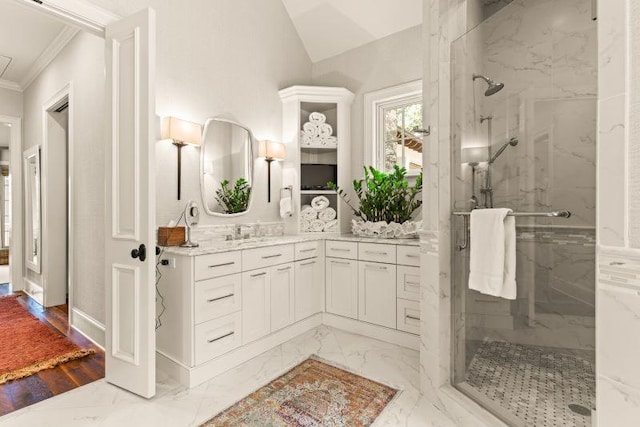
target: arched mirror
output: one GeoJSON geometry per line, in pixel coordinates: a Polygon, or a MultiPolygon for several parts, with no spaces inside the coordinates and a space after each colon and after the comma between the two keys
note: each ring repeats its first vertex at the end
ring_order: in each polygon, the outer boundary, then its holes
{"type": "Polygon", "coordinates": [[[236,216],[244,214],[249,210],[252,198],[253,168],[253,152],[254,138],[249,128],[228,120],[217,118],[211,118],[206,121],[203,133],[201,152],[201,191],[205,213],[210,215],[227,216],[236,216]]]}

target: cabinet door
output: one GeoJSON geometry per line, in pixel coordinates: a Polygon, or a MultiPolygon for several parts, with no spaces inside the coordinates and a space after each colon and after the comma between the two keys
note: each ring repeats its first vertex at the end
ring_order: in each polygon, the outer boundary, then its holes
{"type": "Polygon", "coordinates": [[[391,328],[396,328],[396,266],[394,265],[359,261],[359,289],[358,289],[359,301],[358,307],[360,320],[371,323],[391,328]]]}
{"type": "Polygon", "coordinates": [[[315,258],[310,260],[300,261],[295,263],[295,321],[301,320],[312,315],[323,311],[324,293],[324,272],[321,263],[315,258]]]}
{"type": "Polygon", "coordinates": [[[273,332],[291,324],[294,320],[294,270],[293,263],[271,267],[270,272],[270,309],[271,331],[273,332]]]}
{"type": "Polygon", "coordinates": [[[326,258],[326,311],[335,314],[356,319],[358,318],[358,266],[357,261],[353,260],[342,259],[326,258]]]}
{"type": "Polygon", "coordinates": [[[270,332],[270,274],[268,269],[262,269],[243,273],[242,280],[242,332],[243,344],[251,342],[266,335],[270,332]]]}

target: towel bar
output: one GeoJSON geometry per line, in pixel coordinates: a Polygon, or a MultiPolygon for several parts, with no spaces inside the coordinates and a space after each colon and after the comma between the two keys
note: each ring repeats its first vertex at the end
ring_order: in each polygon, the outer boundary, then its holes
{"type": "MultiPolygon", "coordinates": [[[[538,217],[561,218],[571,218],[571,212],[567,210],[560,210],[562,211],[542,212],[514,212],[508,213],[508,216],[521,217],[538,217]]],[[[463,216],[464,220],[463,228],[464,230],[464,239],[462,244],[458,244],[457,247],[459,251],[465,250],[469,245],[470,235],[469,237],[470,219],[471,212],[453,212],[453,215],[458,216],[463,216]]]]}
{"type": "MultiPolygon", "coordinates": [[[[560,210],[562,211],[542,212],[514,212],[508,213],[508,216],[523,217],[540,217],[563,218],[571,218],[571,212],[567,210],[560,210]]],[[[453,212],[453,215],[460,216],[470,216],[472,212],[453,212]]]]}

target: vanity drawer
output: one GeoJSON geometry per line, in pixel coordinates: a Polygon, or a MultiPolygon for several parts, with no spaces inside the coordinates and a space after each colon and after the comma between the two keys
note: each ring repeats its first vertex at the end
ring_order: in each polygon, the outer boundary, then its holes
{"type": "Polygon", "coordinates": [[[237,312],[223,317],[200,324],[195,326],[195,364],[199,365],[236,348],[241,345],[241,312],[237,312]]]}
{"type": "Polygon", "coordinates": [[[358,259],[364,261],[368,261],[392,264],[396,264],[396,245],[365,243],[359,243],[358,248],[358,259]]]}
{"type": "Polygon", "coordinates": [[[199,282],[195,284],[194,302],[195,312],[195,322],[198,324],[233,313],[241,309],[241,273],[231,275],[199,282]]]}
{"type": "Polygon", "coordinates": [[[319,247],[320,241],[308,241],[310,242],[295,243],[295,261],[302,260],[317,257],[319,254],[319,247]]]}
{"type": "Polygon", "coordinates": [[[397,294],[398,298],[401,298],[418,302],[420,298],[420,267],[413,267],[398,265],[397,268],[397,294]]]}
{"type": "Polygon", "coordinates": [[[242,253],[243,270],[248,271],[284,263],[292,262],[294,259],[294,249],[292,244],[288,244],[245,250],[242,253]]]}
{"type": "Polygon", "coordinates": [[[420,250],[419,246],[403,246],[399,245],[397,248],[397,264],[402,265],[406,265],[420,267],[420,250]]]}
{"type": "Polygon", "coordinates": [[[415,301],[410,301],[398,298],[397,301],[397,329],[406,332],[418,335],[420,334],[420,304],[415,301]]]}
{"type": "Polygon", "coordinates": [[[195,258],[195,280],[198,281],[231,274],[238,273],[241,271],[241,255],[240,251],[232,251],[230,252],[220,253],[197,256],[195,258]]]}
{"type": "Polygon", "coordinates": [[[325,248],[326,248],[326,256],[330,257],[339,258],[352,259],[356,260],[358,253],[358,244],[355,242],[343,241],[327,240],[325,248]]]}

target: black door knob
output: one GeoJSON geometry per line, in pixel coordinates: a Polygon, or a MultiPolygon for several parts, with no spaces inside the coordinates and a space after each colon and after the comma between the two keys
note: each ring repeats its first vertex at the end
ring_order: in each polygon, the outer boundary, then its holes
{"type": "Polygon", "coordinates": [[[131,252],[131,257],[134,258],[138,258],[143,263],[146,259],[146,247],[143,243],[137,249],[133,249],[131,252]]]}

